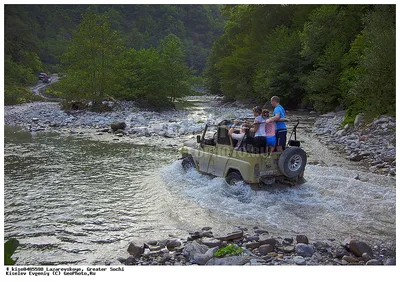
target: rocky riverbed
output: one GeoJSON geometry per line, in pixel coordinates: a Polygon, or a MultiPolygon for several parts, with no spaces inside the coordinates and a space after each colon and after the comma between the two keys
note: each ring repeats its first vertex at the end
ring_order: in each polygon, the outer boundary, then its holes
{"type": "Polygon", "coordinates": [[[365,122],[362,114],[357,116],[353,126],[349,125],[342,127],[341,125],[344,119],[345,112],[341,112],[324,114],[319,117],[315,123],[312,132],[318,138],[331,149],[340,151],[344,153],[350,161],[359,162],[372,172],[389,176],[396,176],[396,122],[394,117],[385,116],[381,116],[369,123],[365,122]]]}
{"type": "Polygon", "coordinates": [[[255,227],[251,230],[239,227],[227,234],[214,234],[209,226],[194,232],[189,232],[188,238],[178,238],[172,237],[162,240],[150,240],[146,242],[131,242],[128,247],[129,257],[117,259],[123,264],[128,265],[396,265],[395,253],[383,245],[370,246],[366,243],[356,239],[350,238],[338,243],[334,238],[322,241],[311,242],[306,235],[300,234],[288,237],[271,236],[268,231],[255,227]],[[219,255],[218,251],[227,247],[235,247],[239,254],[233,255],[219,255]]]}
{"type": "Polygon", "coordinates": [[[221,102],[220,96],[200,96],[186,97],[185,101],[196,104],[188,109],[178,110],[169,110],[161,112],[156,112],[139,108],[134,102],[122,101],[117,104],[109,102],[114,109],[113,111],[100,113],[80,110],[66,112],[61,109],[59,103],[53,102],[39,102],[5,107],[4,121],[6,125],[18,126],[34,132],[39,131],[51,131],[69,135],[74,134],[92,138],[97,140],[130,142],[137,144],[147,144],[150,137],[153,145],[164,147],[176,147],[189,138],[194,138],[194,135],[200,133],[204,128],[205,123],[209,122],[213,123],[227,118],[244,117],[249,114],[249,109],[228,108],[218,108],[221,102]],[[119,130],[114,130],[109,126],[113,123],[124,124],[119,130]]]}
{"type": "MultiPolygon", "coordinates": [[[[110,106],[114,107],[113,111],[100,113],[85,111],[72,111],[66,112],[60,109],[59,103],[53,102],[39,102],[5,107],[4,119],[6,125],[16,125],[31,131],[53,131],[69,135],[74,134],[98,140],[113,142],[123,141],[138,144],[148,144],[150,138],[153,145],[163,147],[177,147],[184,141],[192,139],[204,129],[205,122],[214,123],[224,119],[246,117],[252,116],[249,108],[237,103],[223,103],[221,97],[204,95],[200,96],[185,97],[185,101],[189,101],[193,105],[187,109],[164,111],[160,113],[139,108],[134,102],[122,101],[117,104],[110,102],[110,106]],[[113,129],[109,126],[113,123],[118,123],[123,126],[113,129]]],[[[357,117],[354,126],[347,125],[342,127],[345,111],[329,113],[319,116],[312,114],[316,120],[312,128],[303,129],[317,138],[330,149],[340,153],[353,162],[358,162],[371,172],[396,177],[395,118],[386,116],[382,116],[369,123],[365,123],[361,114],[357,117]]],[[[303,123],[305,117],[301,117],[303,123]]]]}

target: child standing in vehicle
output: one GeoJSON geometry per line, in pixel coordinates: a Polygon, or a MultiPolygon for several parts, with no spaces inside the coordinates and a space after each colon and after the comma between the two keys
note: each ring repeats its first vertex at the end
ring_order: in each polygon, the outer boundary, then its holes
{"type": "MultiPolygon", "coordinates": [[[[267,151],[270,157],[271,155],[271,153],[275,150],[276,142],[276,134],[275,136],[276,130],[276,126],[275,122],[271,122],[265,124],[266,141],[267,151]]],[[[263,109],[262,115],[265,120],[267,120],[269,117],[270,113],[267,109],[263,109]]]]}

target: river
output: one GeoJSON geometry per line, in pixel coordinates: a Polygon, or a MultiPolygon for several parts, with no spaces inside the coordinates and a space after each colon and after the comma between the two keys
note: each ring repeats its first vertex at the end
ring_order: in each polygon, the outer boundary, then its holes
{"type": "MultiPolygon", "coordinates": [[[[185,174],[180,164],[178,151],[175,146],[166,147],[155,145],[159,140],[146,137],[148,142],[139,144],[124,142],[115,143],[104,140],[75,135],[68,136],[53,132],[41,132],[31,133],[16,127],[5,126],[4,177],[4,217],[5,239],[15,236],[21,243],[14,256],[19,258],[17,264],[22,265],[80,264],[91,265],[108,263],[119,264],[116,259],[127,255],[126,248],[131,240],[142,241],[166,238],[170,235],[186,238],[188,231],[210,226],[214,232],[229,232],[236,226],[251,228],[255,226],[269,230],[273,236],[282,236],[303,233],[313,240],[328,239],[342,240],[350,236],[375,244],[383,242],[395,245],[395,180],[389,177],[372,174],[327,148],[309,134],[309,130],[316,117],[297,113],[291,113],[293,120],[298,118],[302,121],[298,136],[310,159],[323,165],[307,165],[305,175],[306,183],[296,187],[273,187],[254,190],[244,183],[230,188],[222,179],[199,174],[194,169],[185,174]],[[360,180],[354,179],[359,174],[360,180]]],[[[220,111],[198,101],[193,108],[193,115],[199,116],[216,117],[220,111]]],[[[173,140],[178,146],[186,137],[173,140]]]]}

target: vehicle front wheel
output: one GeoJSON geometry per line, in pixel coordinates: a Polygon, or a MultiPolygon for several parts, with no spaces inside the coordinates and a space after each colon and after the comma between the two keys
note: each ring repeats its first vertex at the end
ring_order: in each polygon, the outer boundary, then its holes
{"type": "Polygon", "coordinates": [[[187,171],[191,168],[195,167],[195,165],[192,158],[190,157],[186,157],[184,158],[183,158],[182,162],[182,166],[185,171],[187,171]]]}
{"type": "Polygon", "coordinates": [[[239,182],[244,180],[243,179],[241,175],[239,174],[241,173],[236,172],[233,172],[229,173],[225,179],[228,184],[230,185],[234,185],[239,182]]]}

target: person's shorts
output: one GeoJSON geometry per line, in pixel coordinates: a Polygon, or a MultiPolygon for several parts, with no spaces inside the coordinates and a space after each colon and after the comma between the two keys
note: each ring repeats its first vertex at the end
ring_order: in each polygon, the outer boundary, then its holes
{"type": "Polygon", "coordinates": [[[275,146],[276,144],[276,137],[274,136],[267,136],[266,139],[266,145],[269,146],[275,146]]]}
{"type": "Polygon", "coordinates": [[[277,146],[281,146],[284,149],[286,146],[286,140],[287,130],[285,129],[278,129],[276,132],[276,144],[277,146]]]}

